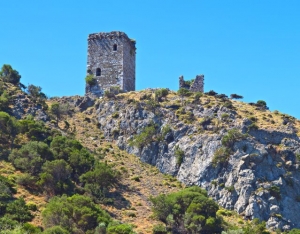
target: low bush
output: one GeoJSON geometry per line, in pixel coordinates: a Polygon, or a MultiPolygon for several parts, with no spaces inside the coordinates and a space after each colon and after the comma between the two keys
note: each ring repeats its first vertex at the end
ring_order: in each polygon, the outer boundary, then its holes
{"type": "Polygon", "coordinates": [[[230,156],[231,152],[232,151],[228,148],[223,146],[223,147],[220,148],[215,151],[212,161],[212,164],[215,168],[216,167],[218,163],[222,163],[223,164],[227,162],[230,156]]]}
{"type": "Polygon", "coordinates": [[[87,75],[85,78],[86,83],[91,86],[92,86],[96,85],[97,81],[94,77],[93,75],[87,75]]]}
{"type": "Polygon", "coordinates": [[[277,199],[281,199],[281,194],[280,187],[275,185],[272,185],[269,189],[270,195],[276,198],[277,199]]]}
{"type": "Polygon", "coordinates": [[[152,230],[152,233],[155,234],[167,234],[167,230],[165,225],[159,224],[157,225],[155,225],[152,230]]]}
{"type": "Polygon", "coordinates": [[[245,139],[247,136],[246,134],[242,134],[238,129],[235,128],[231,129],[230,129],[225,136],[224,135],[221,141],[223,146],[230,148],[232,148],[235,142],[245,139]]]}
{"type": "Polygon", "coordinates": [[[175,148],[174,154],[176,158],[176,164],[179,168],[180,167],[183,161],[184,157],[184,151],[180,149],[178,145],[176,145],[175,148]]]}
{"type": "Polygon", "coordinates": [[[157,218],[166,224],[168,228],[175,230],[181,230],[185,233],[198,233],[202,234],[207,233],[220,233],[222,229],[222,223],[221,218],[217,217],[216,213],[218,209],[218,205],[211,199],[207,197],[207,192],[199,187],[194,186],[194,187],[187,188],[177,192],[166,195],[162,194],[154,198],[149,198],[153,204],[153,211],[156,218],[157,218]]]}
{"type": "Polygon", "coordinates": [[[211,91],[205,93],[206,95],[213,96],[217,95],[218,93],[213,90],[209,90],[211,91]]]}
{"type": "Polygon", "coordinates": [[[156,133],[156,129],[154,124],[153,123],[148,126],[144,128],[140,134],[134,136],[132,140],[129,143],[130,146],[135,146],[140,149],[141,149],[145,146],[149,144],[154,140],[153,138],[156,133]]]}
{"type": "Polygon", "coordinates": [[[55,197],[51,199],[42,213],[43,221],[45,228],[54,228],[55,226],[59,226],[64,229],[71,233],[85,233],[90,232],[96,228],[99,223],[104,223],[107,225],[111,220],[110,216],[103,210],[98,206],[95,205],[89,197],[80,195],[73,195],[71,198],[64,195],[61,197],[55,197]]]}

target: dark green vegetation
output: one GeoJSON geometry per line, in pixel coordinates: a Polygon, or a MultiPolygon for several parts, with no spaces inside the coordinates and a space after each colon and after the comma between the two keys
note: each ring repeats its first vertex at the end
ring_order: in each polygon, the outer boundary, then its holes
{"type": "Polygon", "coordinates": [[[96,80],[93,75],[90,75],[86,76],[85,80],[88,85],[93,86],[96,84],[96,80]]]}
{"type": "MultiPolygon", "coordinates": [[[[87,149],[78,141],[71,136],[63,136],[61,130],[47,126],[41,121],[37,121],[29,115],[23,119],[17,119],[13,117],[11,107],[13,103],[13,98],[17,95],[25,95],[35,105],[41,104],[44,111],[48,109],[45,103],[46,97],[38,86],[28,85],[26,94],[20,88],[27,88],[20,84],[20,75],[8,65],[4,65],[0,73],[0,159],[11,163],[21,174],[15,177],[7,177],[0,174],[0,233],[41,233],[42,229],[28,223],[34,218],[34,213],[37,209],[36,204],[27,204],[23,198],[15,198],[17,184],[22,186],[37,195],[46,196],[50,199],[42,214],[45,229],[44,233],[95,233],[95,229],[99,233],[133,233],[130,225],[117,223],[97,204],[104,201],[109,189],[118,183],[119,173],[109,165],[87,149]]],[[[55,119],[56,127],[62,115],[67,113],[66,108],[61,104],[53,103],[49,111],[55,119]]]]}
{"type": "Polygon", "coordinates": [[[205,234],[215,233],[230,234],[269,234],[265,227],[265,222],[261,222],[257,219],[255,219],[251,222],[247,223],[244,227],[240,228],[229,224],[223,220],[222,215],[225,216],[231,215],[231,213],[224,210],[218,210],[219,208],[217,204],[212,199],[208,198],[206,191],[198,187],[192,187],[181,190],[180,192],[173,193],[166,195],[160,195],[151,199],[153,206],[153,211],[156,218],[162,221],[166,225],[156,225],[153,229],[153,233],[157,234],[172,233],[205,234]]]}
{"type": "Polygon", "coordinates": [[[198,187],[191,187],[183,190],[179,192],[167,195],[160,195],[157,197],[151,199],[154,205],[153,210],[154,213],[157,218],[166,224],[167,229],[173,233],[179,232],[180,233],[220,233],[222,229],[222,221],[216,214],[218,209],[218,205],[211,199],[207,197],[206,191],[198,187]]]}
{"type": "Polygon", "coordinates": [[[235,142],[240,141],[246,138],[247,136],[247,134],[243,134],[237,129],[232,129],[228,131],[226,135],[224,135],[221,141],[222,142],[222,146],[218,149],[215,151],[213,159],[213,165],[216,166],[219,164],[217,163],[224,164],[222,165],[226,164],[231,154],[233,154],[233,147],[235,142]]]}

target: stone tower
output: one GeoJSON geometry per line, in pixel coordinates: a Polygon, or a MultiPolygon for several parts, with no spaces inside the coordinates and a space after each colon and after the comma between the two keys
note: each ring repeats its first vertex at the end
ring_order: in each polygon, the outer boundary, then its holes
{"type": "Polygon", "coordinates": [[[183,76],[180,76],[179,79],[179,88],[185,88],[193,92],[204,92],[204,75],[197,75],[196,78],[190,81],[185,81],[183,76]]]}
{"type": "Polygon", "coordinates": [[[105,90],[115,89],[117,87],[121,90],[126,92],[135,90],[135,62],[136,52],[135,41],[131,39],[123,32],[113,31],[114,32],[104,33],[103,32],[97,33],[89,34],[88,39],[88,52],[87,71],[87,75],[92,75],[96,80],[95,84],[93,85],[86,84],[86,93],[92,93],[98,96],[102,96],[105,90]]]}

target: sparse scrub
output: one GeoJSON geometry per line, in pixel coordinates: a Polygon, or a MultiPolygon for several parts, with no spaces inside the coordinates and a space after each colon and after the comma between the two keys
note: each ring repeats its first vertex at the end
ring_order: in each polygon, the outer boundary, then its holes
{"type": "Polygon", "coordinates": [[[225,136],[223,136],[222,141],[222,145],[226,147],[232,148],[235,142],[245,139],[247,136],[246,134],[242,134],[238,129],[234,128],[230,130],[229,130],[225,136]]]}
{"type": "Polygon", "coordinates": [[[112,118],[118,118],[119,117],[119,113],[117,112],[115,112],[112,114],[112,118]]]}
{"type": "Polygon", "coordinates": [[[204,93],[207,95],[212,96],[216,96],[218,93],[213,90],[209,90],[211,91],[204,93]]]}
{"type": "Polygon", "coordinates": [[[277,185],[272,185],[269,189],[270,195],[274,197],[279,200],[280,198],[281,200],[281,194],[280,187],[276,186],[277,185]]]}
{"type": "Polygon", "coordinates": [[[137,135],[135,135],[131,141],[129,143],[130,146],[135,146],[140,149],[141,149],[145,146],[151,143],[151,142],[155,140],[153,138],[156,133],[156,129],[154,124],[150,124],[152,125],[145,127],[141,133],[137,135]]]}
{"type": "Polygon", "coordinates": [[[162,100],[162,98],[164,98],[168,95],[169,91],[168,89],[162,88],[163,89],[159,89],[155,90],[155,100],[159,102],[163,101],[162,100]]]}
{"type": "Polygon", "coordinates": [[[181,163],[182,164],[184,157],[184,151],[180,149],[178,145],[176,147],[175,145],[175,150],[174,154],[176,158],[176,165],[180,167],[181,163]]]}
{"type": "Polygon", "coordinates": [[[212,161],[212,164],[215,168],[216,167],[218,163],[226,163],[228,160],[230,156],[231,152],[232,151],[228,148],[223,146],[223,147],[220,148],[215,151],[212,161]]]}
{"type": "Polygon", "coordinates": [[[86,76],[85,79],[86,83],[91,86],[92,86],[96,85],[97,81],[94,77],[94,76],[90,74],[86,76]]]}

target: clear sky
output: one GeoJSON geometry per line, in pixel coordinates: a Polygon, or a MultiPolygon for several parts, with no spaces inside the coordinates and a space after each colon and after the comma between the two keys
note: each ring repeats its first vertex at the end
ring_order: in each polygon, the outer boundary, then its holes
{"type": "Polygon", "coordinates": [[[122,31],[137,41],[136,84],[137,90],[148,88],[167,87],[173,90],[178,90],[178,78],[181,74],[187,79],[192,79],[198,74],[205,74],[205,91],[211,90],[229,95],[233,93],[243,95],[246,102],[266,101],[271,110],[277,110],[300,118],[299,98],[300,76],[300,0],[294,0],[191,0],[187,1],[179,0],[87,0],[83,1],[59,0],[44,1],[30,0],[1,0],[0,26],[0,65],[9,64],[22,75],[21,82],[26,85],[31,84],[41,86],[48,96],[84,95],[87,55],[87,38],[89,33],[117,31],[122,31]]]}

